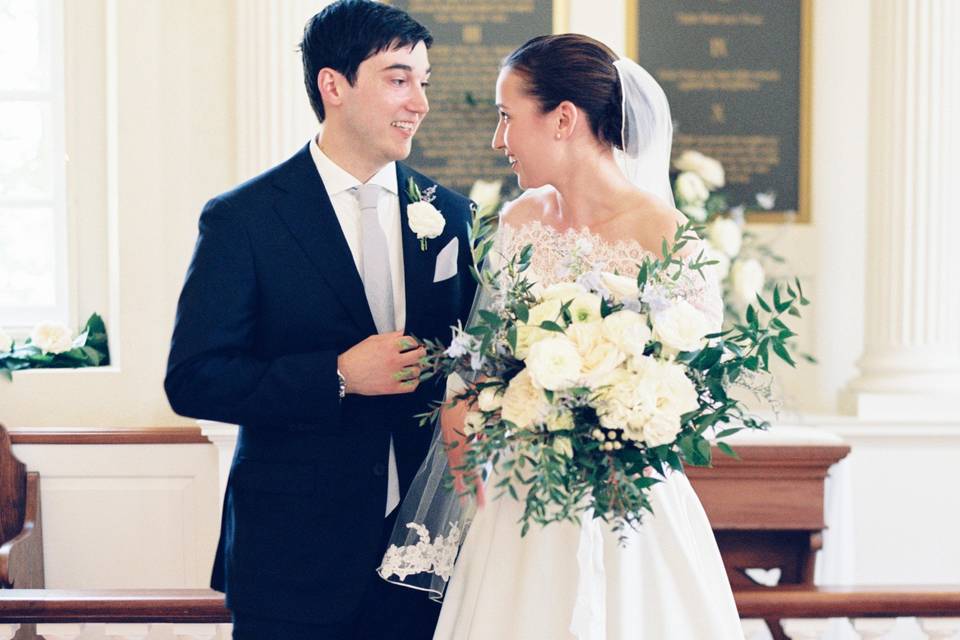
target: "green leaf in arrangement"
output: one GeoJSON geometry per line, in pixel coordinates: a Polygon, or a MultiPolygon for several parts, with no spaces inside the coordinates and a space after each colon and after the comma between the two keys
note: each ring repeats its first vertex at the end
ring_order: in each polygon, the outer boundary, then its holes
{"type": "Polygon", "coordinates": [[[774,350],[778,356],[792,367],[796,366],[795,362],[787,350],[782,342],[778,341],[774,341],[772,344],[774,350]]]}
{"type": "MultiPolygon", "coordinates": [[[[768,303],[764,300],[762,296],[758,293],[756,296],[756,300],[759,306],[766,312],[770,313],[772,310],[768,303]]],[[[748,320],[749,322],[749,317],[748,320]]]]}
{"type": "Polygon", "coordinates": [[[552,321],[544,321],[540,323],[539,327],[543,329],[548,331],[555,332],[564,333],[564,329],[558,324],[552,321]]]}
{"type": "Polygon", "coordinates": [[[518,305],[514,308],[514,312],[518,320],[523,323],[527,323],[529,319],[529,309],[526,305],[518,305]]]}
{"type": "Polygon", "coordinates": [[[720,451],[728,456],[738,460],[740,459],[739,455],[734,451],[730,445],[724,442],[717,442],[716,445],[720,451]]]}

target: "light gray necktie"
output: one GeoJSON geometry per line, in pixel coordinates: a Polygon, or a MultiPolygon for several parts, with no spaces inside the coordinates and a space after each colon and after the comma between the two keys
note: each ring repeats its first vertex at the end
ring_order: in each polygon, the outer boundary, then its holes
{"type": "Polygon", "coordinates": [[[387,239],[379,221],[377,203],[382,188],[375,184],[365,184],[355,189],[355,194],[359,203],[361,212],[361,276],[370,310],[379,333],[386,333],[394,330],[395,326],[393,290],[387,239]]]}

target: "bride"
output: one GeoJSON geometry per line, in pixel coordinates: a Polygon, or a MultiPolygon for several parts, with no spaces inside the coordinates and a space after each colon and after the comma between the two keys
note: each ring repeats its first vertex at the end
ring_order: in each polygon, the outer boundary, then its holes
{"type": "MultiPolygon", "coordinates": [[[[506,495],[484,502],[483,486],[478,486],[476,509],[466,508],[438,482],[445,468],[461,466],[463,448],[446,449],[441,441],[456,442],[466,410],[462,403],[444,412],[434,446],[400,511],[394,541],[379,572],[391,581],[444,595],[435,639],[448,640],[607,640],[720,640],[743,637],[732,593],[708,520],[684,473],[670,472],[651,492],[652,511],[637,529],[615,532],[600,520],[584,517],[578,522],[534,526],[521,537],[522,503],[506,495]],[[417,571],[408,561],[414,557],[429,558],[417,571]],[[406,560],[406,570],[397,569],[400,556],[406,560]]],[[[505,154],[525,194],[502,210],[496,252],[509,257],[530,243],[535,247],[529,275],[544,287],[568,277],[572,257],[623,275],[635,275],[644,256],[660,255],[663,240],[672,241],[677,225],[687,222],[672,205],[668,171],[673,132],[666,97],[653,78],[635,63],[618,57],[605,45],[579,34],[536,37],[512,53],[503,63],[496,90],[499,119],[492,146],[505,154]]],[[[723,309],[715,280],[692,279],[686,299],[720,323],[723,309]]],[[[684,255],[699,251],[689,244],[684,255]]]]}

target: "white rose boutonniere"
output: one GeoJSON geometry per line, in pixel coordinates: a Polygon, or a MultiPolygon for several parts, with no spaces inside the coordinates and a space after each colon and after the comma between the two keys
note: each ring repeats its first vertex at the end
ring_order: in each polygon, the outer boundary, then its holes
{"type": "Polygon", "coordinates": [[[73,335],[70,329],[62,325],[49,323],[41,323],[34,328],[30,337],[30,342],[44,353],[51,354],[59,354],[72,349],[73,335]]]}
{"type": "Polygon", "coordinates": [[[442,234],[445,224],[445,219],[438,209],[431,204],[435,196],[436,184],[422,192],[411,177],[408,182],[408,196],[409,200],[407,210],[408,226],[416,235],[420,242],[421,251],[425,251],[427,247],[427,240],[435,238],[442,234]]]}

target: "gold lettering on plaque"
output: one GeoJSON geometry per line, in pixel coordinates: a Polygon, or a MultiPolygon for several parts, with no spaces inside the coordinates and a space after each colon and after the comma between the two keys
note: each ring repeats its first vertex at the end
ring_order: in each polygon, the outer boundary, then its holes
{"type": "Polygon", "coordinates": [[[714,58],[725,58],[729,56],[726,38],[720,37],[709,38],[709,46],[710,56],[714,58]]]}
{"type": "Polygon", "coordinates": [[[482,27],[479,25],[464,25],[462,31],[462,42],[469,44],[480,44],[482,41],[482,27]]]}

